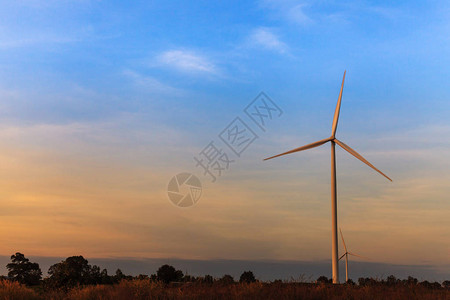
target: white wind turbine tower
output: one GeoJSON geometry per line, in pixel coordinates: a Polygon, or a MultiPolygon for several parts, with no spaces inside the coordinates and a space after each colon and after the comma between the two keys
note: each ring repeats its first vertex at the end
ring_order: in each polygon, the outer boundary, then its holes
{"type": "Polygon", "coordinates": [[[332,275],[333,283],[339,283],[338,260],[337,214],[337,196],[336,173],[335,146],[337,144],[345,150],[391,181],[392,181],[389,177],[376,168],[358,153],[343,142],[339,141],[335,136],[337,128],[338,122],[345,76],[346,72],[344,72],[339,96],[334,115],[331,135],[330,137],[283,153],[264,159],[266,160],[285,155],[317,147],[331,141],[331,203],[332,225],[332,275]]]}
{"type": "Polygon", "coordinates": [[[345,257],[346,271],[346,281],[347,283],[349,279],[348,272],[348,255],[352,255],[358,257],[368,259],[367,257],[364,257],[354,253],[348,251],[343,236],[341,229],[339,228],[341,236],[345,250],[345,253],[338,259],[340,260],[344,257],[345,257]]]}

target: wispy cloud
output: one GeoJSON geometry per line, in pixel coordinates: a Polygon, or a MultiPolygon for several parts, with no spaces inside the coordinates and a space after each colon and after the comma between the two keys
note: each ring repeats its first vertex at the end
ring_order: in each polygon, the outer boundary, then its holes
{"type": "Polygon", "coordinates": [[[286,9],[286,15],[289,20],[296,23],[305,24],[312,22],[311,18],[305,13],[305,10],[306,4],[298,4],[293,6],[286,9]]]}
{"type": "Polygon", "coordinates": [[[134,82],[138,86],[146,90],[154,93],[163,94],[168,94],[179,95],[183,92],[179,89],[166,84],[151,76],[146,76],[134,71],[130,70],[126,70],[122,73],[134,82]]]}
{"type": "Polygon", "coordinates": [[[260,0],[260,7],[270,10],[272,15],[278,19],[283,19],[289,22],[304,25],[316,23],[317,24],[325,22],[340,23],[349,23],[356,16],[360,16],[363,14],[368,14],[393,20],[400,18],[404,18],[408,16],[404,9],[397,8],[392,6],[375,6],[364,3],[356,2],[349,2],[311,1],[305,0],[301,1],[293,0],[260,0]]]}
{"type": "Polygon", "coordinates": [[[266,49],[276,51],[280,53],[285,53],[288,51],[288,47],[285,43],[281,41],[277,35],[267,28],[258,28],[251,33],[250,38],[251,43],[258,46],[262,46],[266,49]]]}
{"type": "Polygon", "coordinates": [[[193,72],[210,73],[212,74],[217,73],[217,68],[210,60],[203,56],[199,54],[190,51],[178,50],[170,50],[164,52],[157,57],[157,61],[161,64],[186,72],[193,72]]]}
{"type": "Polygon", "coordinates": [[[279,17],[287,19],[288,21],[300,24],[307,24],[312,22],[311,18],[305,11],[306,7],[308,7],[307,3],[303,2],[288,0],[277,1],[273,0],[261,0],[261,6],[269,9],[275,12],[279,17]]]}

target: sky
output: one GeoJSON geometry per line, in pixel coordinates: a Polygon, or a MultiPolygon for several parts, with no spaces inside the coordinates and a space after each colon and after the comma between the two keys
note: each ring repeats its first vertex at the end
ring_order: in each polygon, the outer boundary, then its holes
{"type": "Polygon", "coordinates": [[[110,259],[141,259],[319,261],[330,259],[331,245],[329,145],[265,162],[261,159],[329,136],[344,69],[347,71],[337,136],[394,180],[390,182],[341,149],[337,150],[338,221],[350,250],[382,264],[426,265],[448,270],[450,263],[450,172],[450,101],[450,4],[446,1],[397,1],[393,4],[379,1],[160,1],[22,0],[0,2],[0,255],[8,256],[18,251],[30,256],[63,257],[74,255],[110,259]],[[202,195],[194,207],[180,208],[171,203],[166,192],[171,177],[183,172],[193,173],[202,182],[202,195]],[[194,160],[212,141],[232,161],[215,182],[194,160]],[[237,118],[252,131],[255,138],[238,157],[219,136],[237,118]],[[261,129],[244,111],[263,91],[280,110],[261,129]]]}

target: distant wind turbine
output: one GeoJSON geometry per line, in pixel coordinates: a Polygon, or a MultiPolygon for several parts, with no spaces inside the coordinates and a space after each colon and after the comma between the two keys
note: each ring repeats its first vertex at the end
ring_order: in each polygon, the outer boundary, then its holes
{"type": "Polygon", "coordinates": [[[358,257],[368,259],[367,257],[364,257],[354,253],[348,251],[343,236],[341,229],[342,228],[339,228],[341,236],[345,250],[345,253],[338,259],[340,260],[344,257],[345,257],[346,269],[346,281],[347,283],[349,279],[348,272],[348,255],[352,255],[358,257]]]}
{"type": "Polygon", "coordinates": [[[343,77],[339,96],[334,115],[332,127],[332,132],[330,137],[292,150],[267,158],[265,160],[313,148],[320,146],[328,142],[331,142],[331,202],[332,224],[332,275],[333,283],[339,283],[338,258],[338,249],[337,226],[337,195],[336,172],[335,145],[336,143],[345,150],[391,181],[393,180],[390,178],[375,167],[358,153],[343,142],[339,141],[335,136],[337,128],[340,110],[343,89],[346,71],[345,70],[343,77]]]}

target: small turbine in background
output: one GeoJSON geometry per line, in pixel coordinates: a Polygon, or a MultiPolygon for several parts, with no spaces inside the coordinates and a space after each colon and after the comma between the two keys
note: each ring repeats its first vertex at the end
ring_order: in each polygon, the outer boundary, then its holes
{"type": "Polygon", "coordinates": [[[358,257],[366,259],[370,259],[366,257],[364,257],[359,255],[348,251],[343,236],[341,229],[342,228],[339,228],[341,236],[345,250],[345,253],[338,259],[340,260],[345,257],[346,271],[346,281],[347,283],[349,279],[348,272],[348,255],[352,255],[358,257]]]}

